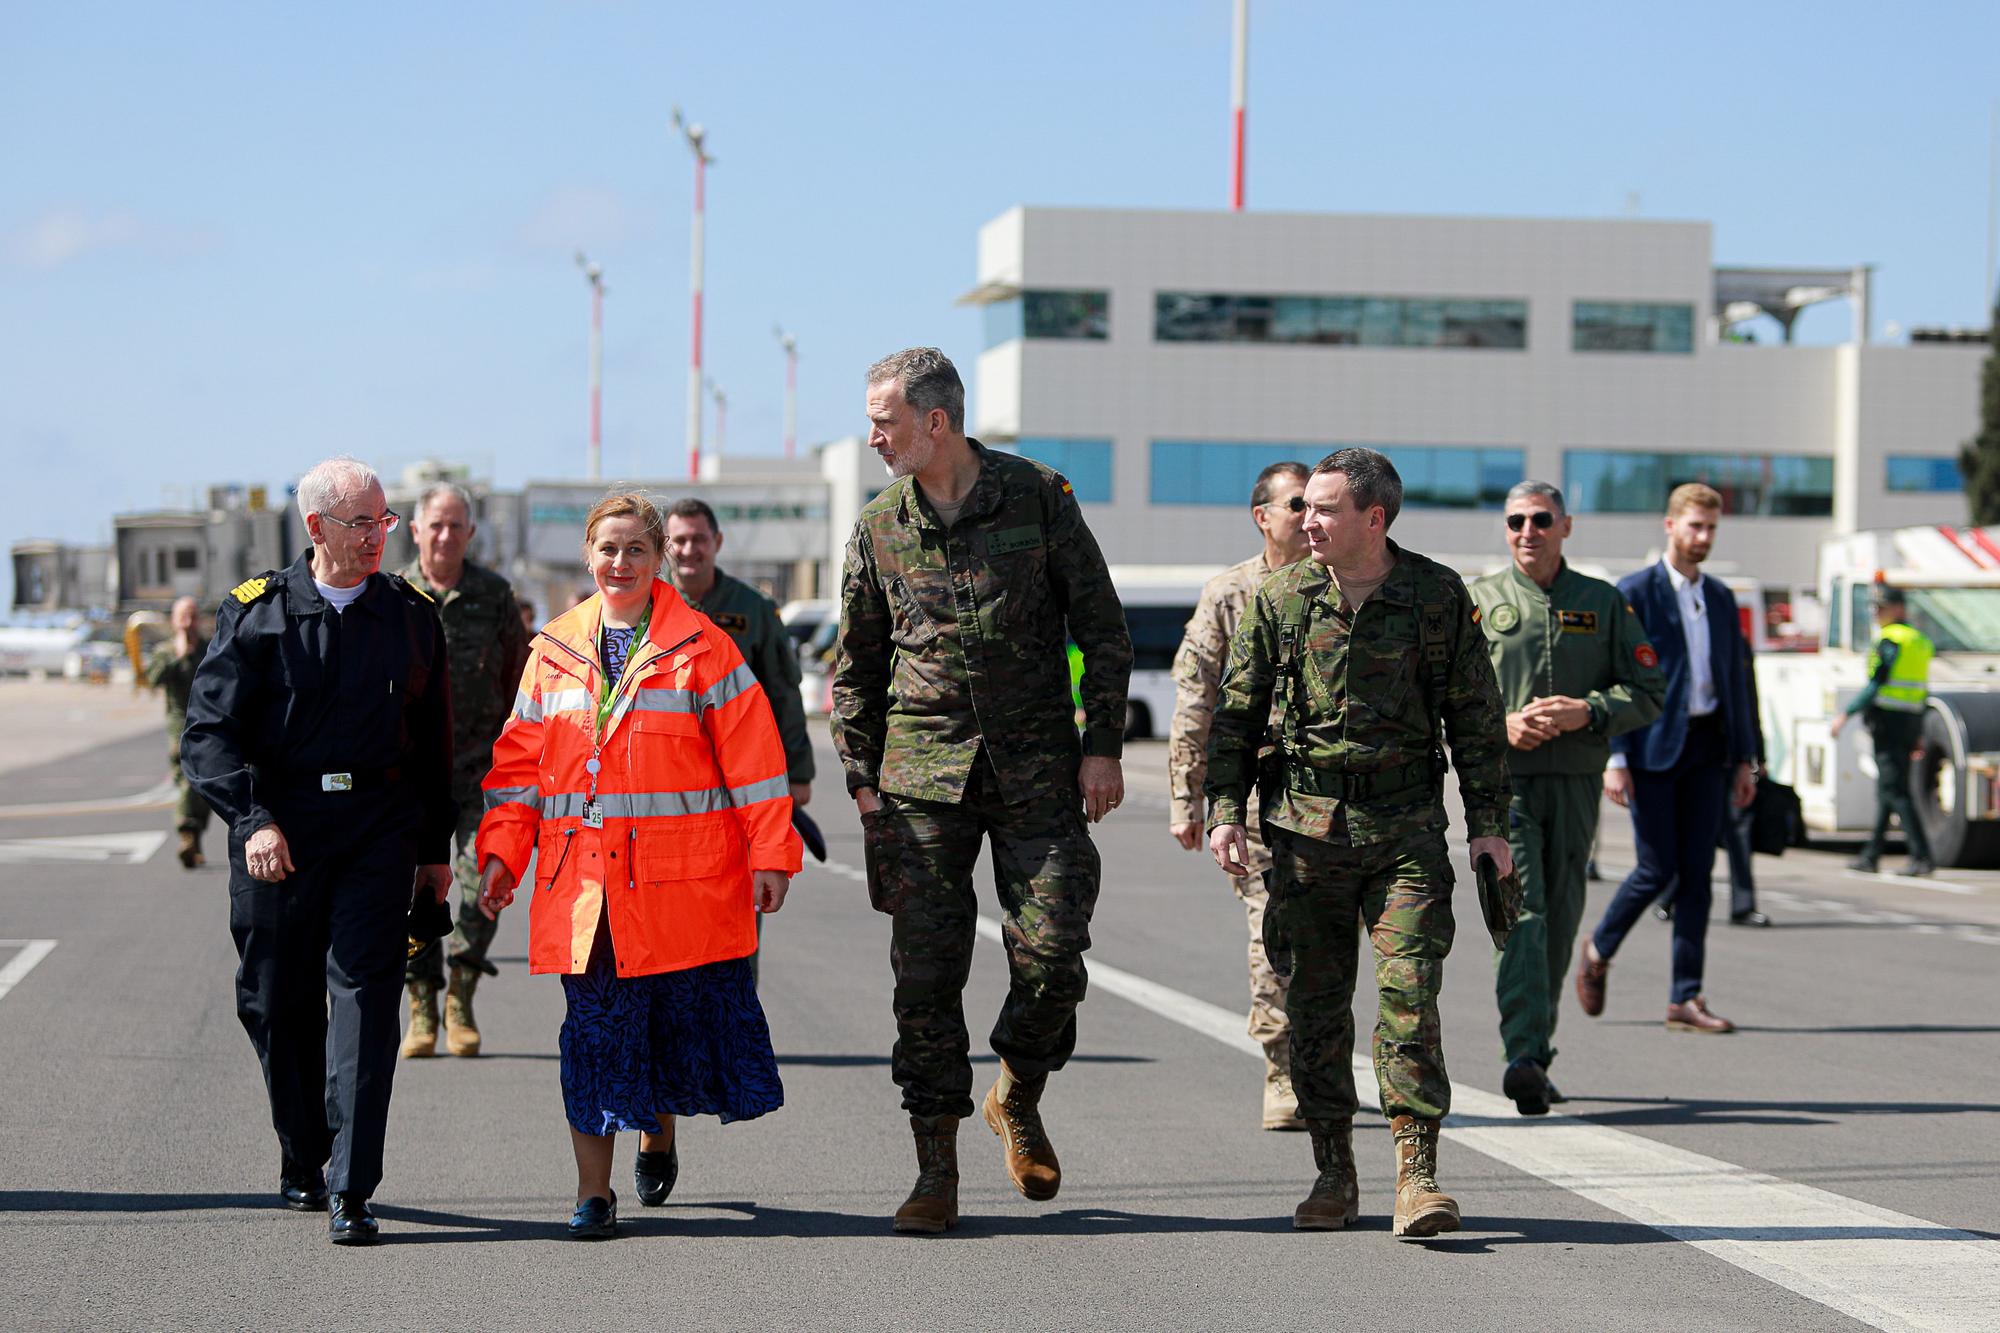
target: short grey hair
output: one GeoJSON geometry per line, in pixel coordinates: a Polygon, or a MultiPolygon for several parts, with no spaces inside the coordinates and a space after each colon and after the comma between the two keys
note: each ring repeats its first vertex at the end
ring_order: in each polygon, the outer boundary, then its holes
{"type": "Polygon", "coordinates": [[[1568,516],[1562,491],[1552,483],[1534,479],[1528,479],[1517,483],[1506,494],[1505,503],[1510,505],[1515,501],[1538,497],[1547,500],[1552,506],[1558,516],[1568,516]]]}
{"type": "Polygon", "coordinates": [[[321,461],[305,473],[297,483],[296,500],[302,518],[314,513],[327,514],[345,498],[381,484],[378,474],[366,464],[350,456],[341,455],[321,461]]]}
{"type": "Polygon", "coordinates": [[[414,519],[421,520],[429,506],[441,496],[454,496],[464,507],[468,523],[476,525],[476,515],[471,495],[465,488],[452,481],[438,481],[424,488],[420,493],[415,506],[414,519]]]}
{"type": "Polygon", "coordinates": [[[879,360],[869,367],[866,383],[872,387],[894,380],[900,383],[906,402],[921,414],[940,409],[945,411],[951,431],[964,432],[964,391],[962,381],[952,362],[940,349],[933,347],[916,347],[900,351],[879,360]]]}
{"type": "Polygon", "coordinates": [[[1292,477],[1303,485],[1309,478],[1309,470],[1303,462],[1287,460],[1271,464],[1262,469],[1255,480],[1250,498],[1252,507],[1260,508],[1270,504],[1275,481],[1281,477],[1292,477]]]}
{"type": "Polygon", "coordinates": [[[1338,472],[1346,476],[1348,493],[1360,512],[1379,505],[1384,509],[1384,527],[1386,532],[1399,514],[1403,496],[1403,483],[1391,460],[1381,452],[1363,447],[1349,447],[1330,453],[1313,468],[1314,475],[1324,475],[1338,472]]]}

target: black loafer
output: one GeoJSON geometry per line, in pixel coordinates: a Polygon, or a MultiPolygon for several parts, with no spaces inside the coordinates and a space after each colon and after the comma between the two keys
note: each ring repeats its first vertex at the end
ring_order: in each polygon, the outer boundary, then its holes
{"type": "Polygon", "coordinates": [[[339,1193],[331,1196],[331,1211],[328,1234],[332,1243],[340,1245],[365,1245],[375,1243],[379,1238],[379,1225],[368,1206],[368,1199],[357,1194],[339,1193]]]}
{"type": "Polygon", "coordinates": [[[1503,1076],[1503,1093],[1514,1101],[1520,1114],[1524,1116],[1541,1116],[1549,1113],[1548,1088],[1545,1075],[1539,1063],[1525,1057],[1511,1062],[1507,1067],[1503,1076]]]}
{"type": "Polygon", "coordinates": [[[316,1173],[309,1177],[302,1173],[297,1175],[287,1174],[280,1176],[280,1195],[285,1206],[291,1210],[303,1212],[322,1212],[328,1210],[328,1193],[324,1178],[316,1173]]]}
{"type": "Polygon", "coordinates": [[[1765,914],[1755,909],[1745,912],[1731,914],[1731,923],[1736,926],[1757,927],[1768,927],[1772,925],[1771,919],[1765,914]]]}
{"type": "Polygon", "coordinates": [[[1545,1099],[1551,1106],[1566,1103],[1568,1099],[1559,1090],[1547,1076],[1546,1070],[1544,1070],[1544,1079],[1545,1099]]]}
{"type": "Polygon", "coordinates": [[[568,1224],[568,1234],[571,1239],[590,1240],[614,1237],[617,1230],[616,1196],[614,1191],[609,1199],[592,1197],[577,1205],[568,1224]]]}
{"type": "Polygon", "coordinates": [[[636,1156],[634,1172],[636,1190],[642,1206],[655,1207],[663,1205],[674,1187],[678,1173],[677,1137],[665,1152],[639,1151],[636,1156]]]}

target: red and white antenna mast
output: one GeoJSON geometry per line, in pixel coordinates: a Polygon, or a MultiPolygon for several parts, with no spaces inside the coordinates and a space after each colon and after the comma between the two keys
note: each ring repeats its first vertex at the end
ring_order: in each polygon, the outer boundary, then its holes
{"type": "Polygon", "coordinates": [[[601,480],[601,427],[602,325],[604,289],[601,266],[588,260],[580,250],[575,258],[592,289],[592,320],[589,350],[589,447],[586,479],[594,483],[601,480]]]}
{"type": "Polygon", "coordinates": [[[1242,212],[1245,204],[1245,109],[1247,90],[1248,0],[1234,0],[1234,34],[1231,91],[1232,123],[1232,185],[1231,206],[1233,211],[1242,212]]]}
{"type": "Polygon", "coordinates": [[[703,382],[702,363],[705,202],[705,167],[715,160],[705,152],[705,131],[702,125],[687,123],[676,106],[672,112],[674,127],[682,131],[693,155],[695,168],[691,238],[691,358],[688,386],[688,422],[687,427],[689,474],[691,480],[699,480],[700,468],[703,382]]]}

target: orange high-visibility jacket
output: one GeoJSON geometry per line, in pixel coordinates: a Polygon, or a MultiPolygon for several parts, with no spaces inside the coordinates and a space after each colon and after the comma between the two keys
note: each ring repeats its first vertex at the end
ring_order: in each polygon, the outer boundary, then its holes
{"type": "Polygon", "coordinates": [[[493,746],[493,765],[483,783],[486,807],[475,842],[479,862],[496,855],[519,880],[533,852],[537,866],[530,909],[530,970],[534,973],[583,973],[601,914],[607,907],[619,976],[646,976],[749,955],[757,948],[751,870],[799,871],[802,843],[793,829],[785,753],[766,696],[729,637],[684,602],[668,582],[656,580],[647,635],[634,645],[602,739],[596,737],[602,599],[596,594],[547,625],[534,639],[512,715],[493,746]],[[585,826],[595,756],[594,792],[603,827],[585,826]]]}

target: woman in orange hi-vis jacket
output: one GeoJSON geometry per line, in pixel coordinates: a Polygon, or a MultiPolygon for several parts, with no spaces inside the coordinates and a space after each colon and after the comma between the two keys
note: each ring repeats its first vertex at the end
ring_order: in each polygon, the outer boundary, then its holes
{"type": "Polygon", "coordinates": [[[569,1008],[560,1035],[561,1083],[580,1178],[571,1236],[601,1238],[616,1231],[616,1197],[609,1184],[616,1131],[641,1132],[635,1182],[642,1204],[663,1203],[677,1175],[674,1116],[712,1113],[727,1121],[758,1116],[782,1104],[782,1087],[748,958],[756,949],[755,913],[779,910],[803,852],[791,821],[785,753],[767,699],[730,639],[657,576],[665,547],[661,518],[643,496],[615,494],[596,505],[586,520],[585,557],[599,590],[537,634],[512,715],[495,744],[476,847],[482,868],[481,909],[492,917],[508,904],[532,853],[537,864],[530,913],[530,972],[562,974],[569,1008]]]}

